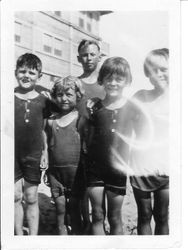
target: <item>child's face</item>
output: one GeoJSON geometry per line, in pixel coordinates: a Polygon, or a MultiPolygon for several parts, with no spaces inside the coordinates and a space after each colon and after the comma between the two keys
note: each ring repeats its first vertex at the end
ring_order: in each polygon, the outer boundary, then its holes
{"type": "Polygon", "coordinates": [[[16,78],[20,87],[28,91],[33,89],[37,81],[40,79],[41,75],[38,71],[37,69],[29,68],[26,66],[22,66],[24,67],[19,67],[16,71],[16,78]]]}
{"type": "Polygon", "coordinates": [[[67,89],[62,89],[58,91],[57,90],[56,97],[56,102],[58,106],[62,111],[67,112],[67,113],[71,111],[75,108],[77,100],[77,96],[75,90],[74,90],[71,88],[65,88],[67,89]]]}
{"type": "Polygon", "coordinates": [[[111,77],[104,78],[103,83],[104,88],[108,97],[114,98],[118,98],[122,96],[123,94],[123,90],[127,83],[127,81],[126,77],[116,75],[112,75],[111,77]]]}
{"type": "Polygon", "coordinates": [[[149,71],[150,72],[149,77],[150,81],[155,88],[158,89],[164,90],[168,85],[169,81],[168,63],[168,62],[165,57],[158,56],[154,56],[152,61],[154,65],[150,66],[149,71]]]}
{"type": "Polygon", "coordinates": [[[83,68],[85,72],[92,72],[96,69],[98,64],[100,60],[100,53],[97,46],[95,44],[91,44],[86,46],[81,49],[78,57],[78,61],[81,63],[83,68]]]}

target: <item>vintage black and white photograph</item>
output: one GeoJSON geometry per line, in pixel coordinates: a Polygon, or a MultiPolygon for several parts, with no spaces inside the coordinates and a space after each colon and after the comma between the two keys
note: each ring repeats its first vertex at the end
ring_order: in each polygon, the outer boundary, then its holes
{"type": "Polygon", "coordinates": [[[180,244],[180,198],[179,125],[180,87],[178,83],[180,76],[179,25],[180,19],[179,14],[180,6],[178,0],[138,1],[121,1],[90,4],[85,1],[72,1],[71,7],[64,1],[40,1],[27,4],[23,1],[5,1],[3,18],[2,57],[7,67],[2,66],[2,79],[10,82],[6,87],[2,84],[2,93],[5,88],[9,94],[2,99],[3,133],[4,147],[2,151],[4,165],[2,167],[2,224],[5,228],[2,232],[4,249],[113,249],[157,247],[171,247],[180,244]]]}

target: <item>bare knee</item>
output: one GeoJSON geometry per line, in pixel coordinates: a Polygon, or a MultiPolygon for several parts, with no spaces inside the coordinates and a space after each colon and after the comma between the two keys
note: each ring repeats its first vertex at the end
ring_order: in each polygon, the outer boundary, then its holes
{"type": "Polygon", "coordinates": [[[95,222],[99,222],[103,223],[104,219],[104,213],[102,209],[100,208],[93,208],[92,211],[92,217],[94,224],[95,222]]]}
{"type": "Polygon", "coordinates": [[[168,222],[168,212],[163,212],[163,213],[158,211],[156,212],[154,212],[154,219],[156,224],[164,224],[168,222]]]}
{"type": "Polygon", "coordinates": [[[21,204],[22,198],[23,195],[21,190],[16,190],[14,196],[14,201],[15,203],[19,203],[20,202],[21,204]]]}
{"type": "Polygon", "coordinates": [[[31,194],[24,195],[24,199],[27,205],[32,205],[38,203],[38,196],[35,192],[34,194],[30,193],[31,194]]]}
{"type": "Polygon", "coordinates": [[[113,225],[120,224],[121,222],[121,209],[116,210],[118,209],[114,210],[116,211],[110,212],[109,210],[107,217],[108,215],[108,220],[110,225],[112,226],[113,225]]]}
{"type": "Polygon", "coordinates": [[[65,197],[63,196],[61,196],[57,198],[56,197],[55,202],[57,213],[58,215],[65,214],[65,197]]]}
{"type": "Polygon", "coordinates": [[[152,211],[148,209],[144,210],[146,211],[142,211],[142,213],[138,213],[139,221],[143,223],[147,223],[151,221],[152,215],[152,211]]]}

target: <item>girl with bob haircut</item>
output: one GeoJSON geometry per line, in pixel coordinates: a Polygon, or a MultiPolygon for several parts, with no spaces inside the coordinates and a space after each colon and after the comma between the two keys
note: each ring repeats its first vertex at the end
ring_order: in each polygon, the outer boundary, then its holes
{"type": "Polygon", "coordinates": [[[126,171],[125,167],[128,157],[128,146],[121,138],[118,134],[131,134],[131,125],[130,121],[134,118],[131,111],[131,104],[123,95],[124,88],[130,85],[132,78],[129,64],[123,57],[112,57],[105,60],[99,72],[98,83],[103,86],[106,94],[105,99],[96,101],[90,109],[90,113],[88,122],[89,126],[90,136],[88,146],[87,179],[87,186],[92,208],[92,235],[101,235],[105,234],[103,224],[104,220],[103,199],[104,191],[107,198],[107,216],[110,227],[110,234],[113,235],[123,234],[122,220],[121,215],[121,210],[126,190],[127,171],[126,171]]]}

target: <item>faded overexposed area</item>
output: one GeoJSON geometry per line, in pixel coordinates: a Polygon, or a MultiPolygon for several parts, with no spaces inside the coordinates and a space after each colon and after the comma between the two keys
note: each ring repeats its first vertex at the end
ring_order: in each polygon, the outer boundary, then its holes
{"type": "Polygon", "coordinates": [[[109,43],[110,49],[110,56],[121,56],[125,58],[129,63],[131,68],[133,79],[131,89],[128,91],[131,93],[139,89],[145,88],[149,89],[151,86],[148,80],[144,75],[143,66],[144,60],[147,54],[152,50],[166,47],[167,49],[169,46],[169,19],[168,12],[164,11],[115,11],[107,15],[101,16],[100,29],[100,35],[102,39],[109,43]]]}

